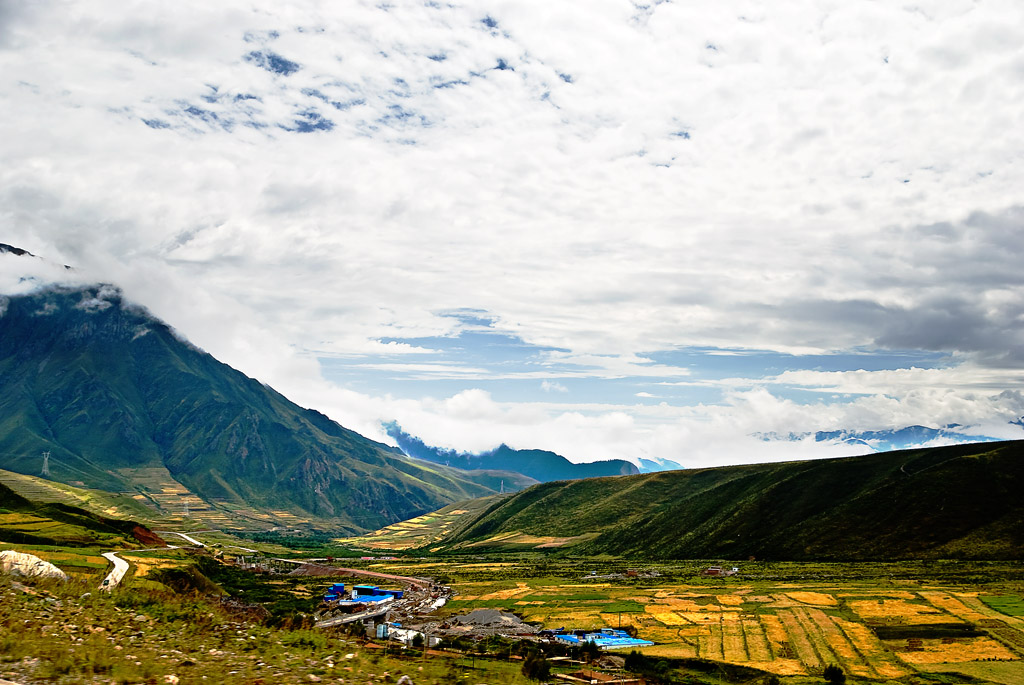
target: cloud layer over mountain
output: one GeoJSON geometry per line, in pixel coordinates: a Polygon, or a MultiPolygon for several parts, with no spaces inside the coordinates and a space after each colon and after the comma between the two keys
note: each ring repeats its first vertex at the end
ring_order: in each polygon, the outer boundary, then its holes
{"type": "Polygon", "coordinates": [[[1020,433],[1006,423],[1024,413],[1024,199],[1024,7],[1012,2],[934,2],[923,8],[809,0],[776,7],[755,3],[385,3],[241,2],[44,2],[0,4],[0,210],[6,242],[78,268],[79,278],[114,281],[209,352],[358,430],[382,437],[379,421],[394,419],[430,444],[474,451],[500,444],[551,449],[572,458],[662,456],[688,464],[834,454],[850,448],[818,443],[770,444],[752,434],[955,424],[983,426],[996,438],[1020,433]]]}

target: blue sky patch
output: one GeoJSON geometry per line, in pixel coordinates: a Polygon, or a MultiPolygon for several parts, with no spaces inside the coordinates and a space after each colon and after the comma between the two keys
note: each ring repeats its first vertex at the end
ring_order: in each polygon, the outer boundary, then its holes
{"type": "Polygon", "coordinates": [[[245,61],[249,62],[261,68],[271,72],[285,76],[288,76],[300,70],[302,66],[271,51],[254,51],[249,53],[244,57],[245,61]]]}

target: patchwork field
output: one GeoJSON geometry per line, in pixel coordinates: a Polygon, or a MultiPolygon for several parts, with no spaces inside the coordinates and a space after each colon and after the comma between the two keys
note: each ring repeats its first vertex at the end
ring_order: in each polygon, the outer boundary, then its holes
{"type": "MultiPolygon", "coordinates": [[[[444,608],[448,614],[459,614],[479,607],[502,608],[549,628],[634,627],[641,637],[657,643],[642,650],[648,656],[707,659],[755,668],[782,676],[815,676],[829,664],[839,664],[850,676],[877,680],[898,679],[920,672],[980,673],[982,665],[1000,665],[992,682],[1024,683],[1024,621],[1006,615],[995,607],[1014,607],[1011,595],[998,595],[956,583],[949,586],[892,580],[779,582],[740,575],[729,579],[674,581],[614,574],[608,576],[512,578],[517,569],[491,564],[417,563],[418,574],[450,574],[459,594],[444,608]]],[[[391,565],[393,572],[406,565],[391,565]]]]}
{"type": "Polygon", "coordinates": [[[484,497],[447,506],[437,511],[391,525],[362,536],[337,539],[338,543],[346,546],[371,550],[401,551],[429,546],[447,536],[460,520],[476,515],[492,504],[494,498],[484,497]]]}
{"type": "Polygon", "coordinates": [[[35,502],[68,504],[111,518],[135,520],[154,528],[186,531],[215,529],[238,533],[250,531],[264,531],[271,527],[300,528],[308,525],[311,521],[287,511],[260,511],[246,505],[227,501],[205,501],[175,480],[166,468],[160,467],[121,469],[117,473],[137,486],[135,491],[116,493],[74,486],[38,477],[0,470],[0,482],[22,496],[35,502]]]}

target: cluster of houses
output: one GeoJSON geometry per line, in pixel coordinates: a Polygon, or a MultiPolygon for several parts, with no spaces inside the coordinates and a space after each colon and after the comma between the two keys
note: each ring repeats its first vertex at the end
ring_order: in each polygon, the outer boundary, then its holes
{"type": "Polygon", "coordinates": [[[335,604],[339,606],[352,605],[352,606],[389,601],[402,598],[405,591],[384,589],[371,585],[354,585],[346,598],[344,583],[336,583],[331,585],[327,592],[323,596],[323,602],[329,604],[335,604]]]}

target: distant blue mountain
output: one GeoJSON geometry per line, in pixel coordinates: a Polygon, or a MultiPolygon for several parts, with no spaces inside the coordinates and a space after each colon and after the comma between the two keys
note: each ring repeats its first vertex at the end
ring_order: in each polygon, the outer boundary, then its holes
{"type": "Polygon", "coordinates": [[[813,433],[817,442],[838,441],[850,444],[867,445],[875,451],[895,451],[919,446],[940,439],[950,440],[960,443],[992,442],[1000,439],[982,435],[971,435],[955,430],[961,426],[957,424],[951,424],[941,428],[934,428],[918,425],[909,426],[898,429],[869,431],[820,431],[813,433]]]}
{"type": "Polygon", "coordinates": [[[402,451],[411,457],[466,470],[500,470],[517,472],[541,482],[597,477],[639,474],[639,470],[632,462],[616,459],[586,463],[574,463],[562,456],[550,451],[513,449],[504,444],[494,449],[478,453],[459,452],[455,450],[429,446],[419,439],[405,432],[395,421],[384,424],[388,435],[395,440],[402,451]]]}
{"type": "MultiPolygon", "coordinates": [[[[921,447],[931,444],[938,439],[957,444],[992,442],[1006,439],[963,432],[961,424],[949,424],[940,428],[917,425],[894,429],[864,431],[842,430],[780,434],[772,432],[753,434],[764,441],[797,441],[812,438],[817,442],[826,442],[835,441],[854,446],[865,446],[876,452],[894,451],[921,447]]],[[[1024,418],[1019,421],[1010,423],[1024,425],[1024,418]]]]}

